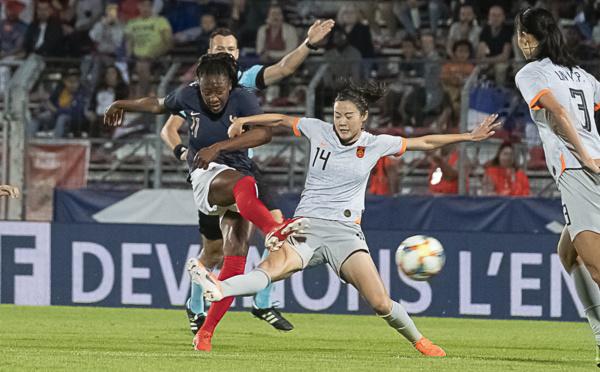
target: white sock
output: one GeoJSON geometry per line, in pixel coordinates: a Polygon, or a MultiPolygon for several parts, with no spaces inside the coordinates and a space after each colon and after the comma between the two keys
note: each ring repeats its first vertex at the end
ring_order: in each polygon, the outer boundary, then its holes
{"type": "Polygon", "coordinates": [[[396,330],[401,334],[409,341],[413,344],[420,340],[422,336],[416,327],[414,323],[403,307],[397,302],[393,301],[391,314],[382,317],[388,324],[391,327],[396,330]]]}
{"type": "Polygon", "coordinates": [[[221,282],[221,289],[224,297],[237,296],[241,295],[244,296],[253,295],[266,288],[271,282],[270,275],[265,271],[259,268],[256,268],[247,274],[234,276],[221,282]]]}
{"type": "Polygon", "coordinates": [[[578,296],[584,307],[587,318],[596,340],[596,344],[600,345],[600,289],[591,276],[585,265],[578,265],[571,271],[570,275],[573,279],[578,296]]]}

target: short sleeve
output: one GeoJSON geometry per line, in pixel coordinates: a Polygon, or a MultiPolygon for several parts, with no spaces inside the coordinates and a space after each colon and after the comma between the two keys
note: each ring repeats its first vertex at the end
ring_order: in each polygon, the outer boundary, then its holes
{"type": "Polygon", "coordinates": [[[182,103],[183,100],[182,95],[182,91],[186,88],[182,88],[170,93],[165,97],[164,102],[164,108],[174,114],[178,115],[180,111],[184,110],[182,103]]]}
{"type": "Polygon", "coordinates": [[[264,69],[267,67],[260,65],[255,65],[250,68],[242,73],[239,81],[239,85],[251,90],[265,89],[264,78],[264,69]]]}
{"type": "Polygon", "coordinates": [[[299,137],[303,135],[309,139],[311,139],[311,136],[319,135],[322,131],[325,125],[331,126],[333,125],[322,121],[318,119],[308,118],[297,118],[293,124],[293,131],[295,135],[299,137]]]}
{"type": "Polygon", "coordinates": [[[377,147],[382,157],[391,155],[398,156],[402,155],[406,150],[406,140],[402,137],[398,136],[384,135],[378,135],[376,141],[377,147]]]}
{"type": "Polygon", "coordinates": [[[162,17],[160,17],[158,23],[160,31],[167,31],[170,33],[172,33],[172,29],[170,24],[168,20],[166,18],[162,17]]]}
{"type": "Polygon", "coordinates": [[[526,66],[517,73],[515,80],[517,86],[531,110],[538,110],[542,108],[539,104],[539,99],[543,94],[551,92],[548,80],[544,73],[541,70],[534,68],[531,64],[526,66]]]}

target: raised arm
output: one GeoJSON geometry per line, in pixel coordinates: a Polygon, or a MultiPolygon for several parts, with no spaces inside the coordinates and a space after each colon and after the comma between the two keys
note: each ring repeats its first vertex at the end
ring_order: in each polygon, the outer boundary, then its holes
{"type": "Polygon", "coordinates": [[[298,118],[279,114],[263,114],[240,118],[229,117],[232,122],[228,130],[228,134],[231,139],[242,134],[242,126],[263,126],[272,127],[282,125],[284,126],[293,127],[294,121],[298,118]]]}
{"type": "Polygon", "coordinates": [[[264,74],[264,81],[267,86],[272,84],[285,77],[290,75],[299,67],[309,54],[310,50],[307,44],[307,41],[311,46],[322,40],[330,31],[334,25],[334,21],[332,19],[322,22],[318,20],[312,25],[308,31],[307,39],[298,47],[284,57],[276,64],[265,69],[264,74]]]}
{"type": "Polygon", "coordinates": [[[243,133],[240,135],[230,139],[216,143],[197,152],[194,161],[195,166],[199,168],[207,169],[210,162],[214,161],[219,155],[220,151],[229,150],[233,150],[256,147],[271,142],[271,128],[257,127],[243,133]]]}
{"type": "Polygon", "coordinates": [[[139,112],[155,114],[161,114],[165,112],[164,103],[164,98],[148,97],[138,99],[136,100],[119,100],[110,105],[106,110],[104,116],[104,125],[117,126],[122,124],[124,112],[139,112]]]}
{"type": "Polygon", "coordinates": [[[494,128],[502,124],[500,122],[496,123],[494,121],[499,115],[495,114],[486,117],[472,132],[468,133],[454,134],[432,135],[406,139],[406,151],[416,151],[431,150],[451,143],[465,141],[480,141],[489,137],[495,134],[494,128]]]}
{"type": "Polygon", "coordinates": [[[552,92],[549,91],[540,96],[538,101],[540,106],[546,109],[551,116],[549,122],[550,122],[555,133],[572,145],[584,166],[587,167],[597,173],[600,173],[600,169],[594,160],[590,156],[582,144],[575,128],[571,120],[569,113],[566,108],[557,101],[552,92]]]}

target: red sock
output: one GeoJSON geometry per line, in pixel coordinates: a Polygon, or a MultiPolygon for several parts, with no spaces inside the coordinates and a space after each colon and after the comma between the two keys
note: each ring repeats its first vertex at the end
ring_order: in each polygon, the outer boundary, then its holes
{"type": "MultiPolygon", "coordinates": [[[[212,335],[215,328],[228,310],[234,299],[234,297],[227,297],[218,302],[212,303],[209,310],[205,321],[201,329],[203,331],[207,331],[212,335]]],[[[225,256],[223,265],[218,280],[224,280],[233,276],[242,275],[244,272],[246,261],[246,257],[234,256],[225,256]]]]}
{"type": "Polygon", "coordinates": [[[257,191],[255,181],[252,177],[243,177],[234,187],[233,191],[238,209],[242,217],[256,225],[265,235],[274,227],[278,225],[273,218],[268,210],[261,201],[257,198],[257,191]]]}

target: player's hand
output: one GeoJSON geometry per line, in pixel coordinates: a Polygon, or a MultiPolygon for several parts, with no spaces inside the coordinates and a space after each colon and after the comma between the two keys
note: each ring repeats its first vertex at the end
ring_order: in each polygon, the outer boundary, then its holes
{"type": "Polygon", "coordinates": [[[18,189],[18,188],[8,185],[0,185],[0,196],[9,196],[13,198],[19,197],[20,193],[18,189]]]}
{"type": "Polygon", "coordinates": [[[116,102],[114,102],[105,110],[104,117],[104,124],[110,126],[118,126],[122,124],[124,115],[124,110],[120,108],[116,107],[116,102]]]}
{"type": "Polygon", "coordinates": [[[188,152],[188,151],[187,147],[181,154],[180,159],[182,161],[186,161],[188,152]]]}
{"type": "Polygon", "coordinates": [[[501,122],[495,122],[499,114],[494,114],[486,117],[474,130],[469,133],[471,141],[480,141],[489,137],[495,134],[495,132],[493,129],[501,125],[501,122]]]}
{"type": "Polygon", "coordinates": [[[213,145],[213,146],[206,147],[197,152],[194,159],[194,164],[197,168],[202,169],[208,169],[209,164],[215,160],[219,156],[220,151],[217,147],[213,145]]]}
{"type": "Polygon", "coordinates": [[[317,43],[323,39],[331,30],[335,23],[332,19],[324,21],[316,20],[314,24],[309,28],[307,35],[309,43],[313,44],[317,43]]]}
{"type": "Polygon", "coordinates": [[[242,134],[244,124],[242,119],[240,118],[234,117],[230,115],[230,121],[232,122],[229,128],[228,129],[228,134],[229,138],[233,138],[238,136],[242,134]]]}

